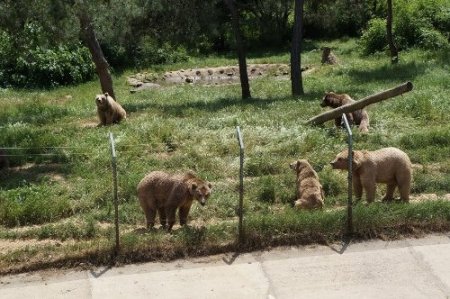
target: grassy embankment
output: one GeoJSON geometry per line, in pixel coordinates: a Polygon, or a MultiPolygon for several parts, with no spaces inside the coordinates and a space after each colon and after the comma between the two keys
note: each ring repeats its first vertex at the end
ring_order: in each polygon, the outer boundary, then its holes
{"type": "MultiPolygon", "coordinates": [[[[271,77],[258,79],[251,82],[253,100],[241,101],[239,85],[179,85],[131,94],[124,80],[131,72],[115,77],[116,94],[128,113],[128,120],[120,125],[98,128],[93,98],[98,91],[98,82],[46,91],[2,90],[0,94],[0,146],[22,148],[9,151],[13,168],[0,173],[0,272],[87,263],[109,263],[114,243],[112,185],[108,131],[113,132],[117,141],[122,249],[117,261],[124,262],[169,258],[234,250],[237,230],[236,214],[238,181],[239,153],[234,126],[241,125],[246,149],[245,174],[245,220],[246,240],[242,250],[247,250],[282,244],[298,244],[333,241],[341,238],[345,227],[346,173],[332,170],[328,164],[345,145],[346,134],[333,128],[333,121],[321,127],[304,126],[304,121],[323,111],[318,102],[326,91],[346,92],[358,99],[407,81],[413,81],[414,90],[400,97],[370,106],[371,129],[369,135],[361,136],[355,128],[355,149],[371,149],[394,145],[408,153],[415,166],[413,196],[432,193],[439,200],[421,202],[384,204],[379,202],[385,188],[378,188],[377,202],[368,206],[361,202],[354,207],[354,226],[357,237],[393,236],[423,231],[441,231],[450,229],[450,202],[444,199],[450,191],[450,104],[448,100],[449,63],[440,56],[415,50],[401,53],[399,65],[392,66],[385,55],[360,57],[354,41],[332,43],[342,64],[337,66],[320,66],[321,43],[311,44],[302,56],[304,64],[315,69],[304,77],[305,95],[296,99],[290,96],[290,81],[271,77]],[[172,235],[161,231],[145,232],[143,214],[137,202],[135,188],[140,179],[151,170],[175,171],[192,169],[214,184],[213,194],[206,207],[193,206],[190,216],[192,227],[175,230],[172,235]],[[319,174],[326,193],[326,209],[313,212],[295,211],[290,207],[295,195],[295,176],[287,165],[297,158],[307,158],[319,174]]],[[[236,64],[234,58],[211,58],[193,59],[186,64],[166,66],[151,71],[236,64]]],[[[289,63],[288,54],[250,56],[249,63],[289,63]]]]}

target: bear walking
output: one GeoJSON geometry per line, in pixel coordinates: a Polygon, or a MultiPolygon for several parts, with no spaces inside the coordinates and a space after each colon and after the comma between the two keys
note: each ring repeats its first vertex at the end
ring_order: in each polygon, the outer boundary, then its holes
{"type": "Polygon", "coordinates": [[[100,120],[99,126],[105,125],[109,125],[115,123],[119,123],[122,119],[126,119],[126,112],[120,104],[118,103],[107,93],[97,95],[95,100],[97,107],[97,113],[100,120]]]}
{"type": "Polygon", "coordinates": [[[323,208],[324,204],[324,195],[322,187],[319,181],[319,177],[307,160],[298,160],[288,166],[296,172],[297,178],[296,182],[297,184],[297,199],[295,202],[295,208],[306,209],[323,208]]]}
{"type": "MultiPolygon", "coordinates": [[[[367,202],[370,203],[374,201],[376,189],[376,183],[383,183],[387,184],[387,191],[382,201],[389,201],[393,200],[393,195],[396,187],[398,187],[401,200],[405,202],[409,202],[409,197],[412,178],[412,166],[408,155],[399,149],[392,147],[379,149],[375,151],[353,151],[352,176],[353,174],[353,187],[356,199],[361,199],[363,190],[365,190],[367,202]]],[[[335,160],[331,162],[333,169],[344,169],[348,170],[348,150],[344,150],[336,156],[335,160]]]]}
{"type": "Polygon", "coordinates": [[[202,206],[205,205],[211,193],[212,184],[201,179],[192,172],[188,172],[184,174],[178,174],[174,175],[160,171],[155,171],[146,175],[140,182],[137,187],[137,191],[140,204],[145,214],[148,228],[154,227],[156,214],[158,212],[161,225],[165,228],[166,226],[170,232],[175,222],[177,208],[179,211],[179,215],[180,225],[186,225],[187,219],[193,201],[197,200],[202,206]]]}
{"type": "MultiPolygon", "coordinates": [[[[355,102],[348,94],[337,94],[333,92],[327,92],[324,97],[321,103],[321,107],[326,107],[337,108],[342,106],[348,104],[355,102]]],[[[360,109],[346,114],[346,116],[350,124],[355,124],[359,126],[359,131],[362,133],[367,133],[369,125],[369,117],[367,111],[364,109],[360,109]]],[[[335,124],[337,128],[341,126],[342,119],[341,115],[335,119],[335,124]]]]}

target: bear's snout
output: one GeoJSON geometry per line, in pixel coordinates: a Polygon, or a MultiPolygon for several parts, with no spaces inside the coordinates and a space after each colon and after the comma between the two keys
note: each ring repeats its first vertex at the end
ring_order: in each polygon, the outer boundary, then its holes
{"type": "Polygon", "coordinates": [[[327,105],[325,101],[322,101],[320,105],[322,107],[326,107],[327,105]]]}
{"type": "Polygon", "coordinates": [[[206,202],[206,199],[205,198],[201,198],[201,200],[199,201],[202,206],[205,206],[206,202]]]}

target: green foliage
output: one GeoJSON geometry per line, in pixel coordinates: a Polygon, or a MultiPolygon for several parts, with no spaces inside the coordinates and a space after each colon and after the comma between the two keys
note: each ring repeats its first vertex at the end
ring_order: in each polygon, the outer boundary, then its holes
{"type": "Polygon", "coordinates": [[[75,84],[87,81],[92,79],[94,74],[94,70],[89,51],[84,47],[78,44],[69,46],[64,44],[54,47],[48,48],[42,40],[41,29],[38,29],[23,33],[26,36],[33,35],[24,39],[27,43],[21,44],[19,50],[11,37],[5,32],[0,32],[0,74],[0,85],[4,87],[6,86],[29,87],[54,87],[60,85],[75,84]]]}
{"type": "Polygon", "coordinates": [[[51,190],[47,187],[42,185],[40,186],[29,185],[8,192],[0,191],[0,222],[4,225],[11,226],[37,224],[54,221],[63,217],[66,217],[72,213],[70,203],[67,198],[57,196],[59,190],[51,190]]]}
{"type": "Polygon", "coordinates": [[[374,53],[378,51],[382,51],[386,49],[387,45],[386,34],[386,20],[377,18],[375,18],[369,21],[367,29],[363,31],[360,41],[360,45],[362,46],[362,50],[364,55],[369,55],[374,53]]]}
{"type": "Polygon", "coordinates": [[[149,37],[145,37],[141,39],[138,49],[137,47],[136,64],[137,66],[144,67],[157,64],[169,64],[186,61],[188,60],[188,56],[186,50],[182,47],[178,47],[176,48],[167,43],[160,45],[153,39],[149,37]]]}

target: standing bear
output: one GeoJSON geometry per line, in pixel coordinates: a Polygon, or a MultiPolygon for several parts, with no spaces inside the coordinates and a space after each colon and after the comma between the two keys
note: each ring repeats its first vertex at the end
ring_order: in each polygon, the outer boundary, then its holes
{"type": "MultiPolygon", "coordinates": [[[[376,190],[376,183],[383,183],[387,184],[387,191],[382,201],[392,201],[395,189],[398,185],[401,200],[405,202],[409,202],[409,197],[412,178],[412,166],[408,155],[399,149],[392,147],[379,149],[375,151],[352,151],[353,159],[352,167],[353,183],[353,188],[355,193],[355,197],[359,200],[362,196],[363,188],[366,192],[366,197],[368,204],[374,201],[376,190]]],[[[348,150],[344,150],[336,156],[335,160],[331,162],[333,169],[339,169],[348,170],[348,150]]]]}
{"type": "Polygon", "coordinates": [[[297,160],[289,165],[296,173],[297,193],[296,195],[297,199],[295,202],[295,207],[301,209],[306,209],[323,208],[324,204],[324,195],[322,187],[319,181],[319,177],[307,160],[297,160]]]}
{"type": "Polygon", "coordinates": [[[97,112],[100,122],[97,126],[108,125],[118,123],[123,119],[126,119],[126,112],[119,103],[118,103],[107,93],[96,95],[95,100],[97,107],[97,112]]]}
{"type": "Polygon", "coordinates": [[[188,216],[193,201],[197,200],[203,207],[211,194],[212,184],[201,179],[192,172],[188,172],[184,174],[177,174],[173,175],[162,171],[155,171],[146,175],[140,182],[137,187],[137,191],[140,204],[145,214],[148,229],[154,227],[156,214],[158,212],[160,222],[163,228],[167,228],[170,232],[175,222],[177,208],[179,211],[179,215],[180,225],[186,225],[188,216]]]}
{"type": "MultiPolygon", "coordinates": [[[[347,104],[356,102],[347,94],[339,94],[332,92],[327,92],[324,97],[321,103],[321,107],[326,107],[337,108],[347,104]]],[[[365,109],[361,109],[355,111],[351,113],[345,114],[350,124],[355,124],[359,126],[359,131],[362,133],[367,133],[369,125],[369,118],[368,114],[365,109]]],[[[342,119],[341,115],[335,119],[335,124],[337,128],[341,126],[342,119]]]]}

